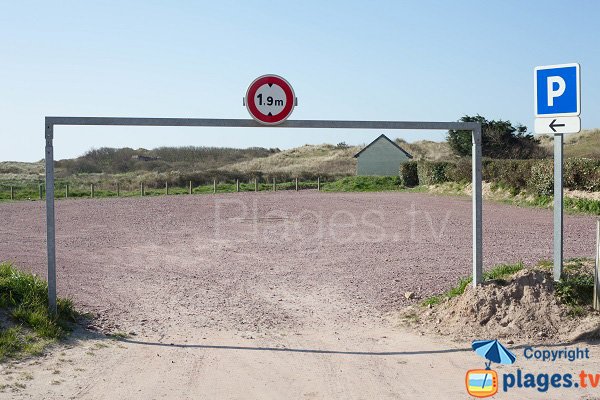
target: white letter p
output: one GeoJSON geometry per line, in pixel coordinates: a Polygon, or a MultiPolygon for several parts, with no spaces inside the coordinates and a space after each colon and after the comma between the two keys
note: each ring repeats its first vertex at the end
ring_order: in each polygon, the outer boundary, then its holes
{"type": "Polygon", "coordinates": [[[547,76],[547,99],[548,107],[552,107],[554,104],[554,98],[559,97],[563,94],[566,88],[566,84],[563,78],[559,76],[547,76]],[[554,89],[555,83],[559,84],[558,85],[557,90],[554,89]]]}

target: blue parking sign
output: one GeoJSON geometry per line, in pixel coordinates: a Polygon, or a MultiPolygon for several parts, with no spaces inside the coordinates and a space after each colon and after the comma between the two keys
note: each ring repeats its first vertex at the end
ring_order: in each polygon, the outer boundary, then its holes
{"type": "Polygon", "coordinates": [[[536,67],[534,71],[534,79],[535,113],[536,117],[569,116],[576,116],[580,114],[580,66],[576,63],[568,64],[544,66],[536,67]]]}

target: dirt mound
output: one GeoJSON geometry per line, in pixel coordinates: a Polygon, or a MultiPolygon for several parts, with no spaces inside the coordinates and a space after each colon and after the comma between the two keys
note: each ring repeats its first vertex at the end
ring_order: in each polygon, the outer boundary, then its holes
{"type": "Polygon", "coordinates": [[[585,338],[598,337],[600,333],[600,315],[593,311],[582,317],[575,317],[569,312],[569,308],[559,302],[554,293],[554,283],[549,273],[543,271],[526,269],[517,273],[508,281],[486,283],[476,288],[469,285],[463,294],[431,308],[415,306],[403,311],[403,319],[426,333],[435,333],[460,339],[474,339],[501,338],[515,341],[571,341],[585,338]]]}

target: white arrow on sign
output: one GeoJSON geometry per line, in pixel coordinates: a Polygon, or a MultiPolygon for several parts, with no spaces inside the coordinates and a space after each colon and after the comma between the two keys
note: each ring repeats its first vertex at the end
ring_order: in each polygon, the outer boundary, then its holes
{"type": "Polygon", "coordinates": [[[575,116],[573,117],[562,117],[540,118],[535,118],[534,130],[536,134],[575,133],[580,132],[581,128],[581,124],[580,117],[575,116]]]}

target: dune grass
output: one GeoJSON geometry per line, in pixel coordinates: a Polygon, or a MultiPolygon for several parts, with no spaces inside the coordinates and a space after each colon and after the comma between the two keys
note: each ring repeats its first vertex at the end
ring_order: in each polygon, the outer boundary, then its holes
{"type": "Polygon", "coordinates": [[[0,263],[0,314],[2,318],[0,322],[0,362],[8,357],[17,357],[41,353],[46,346],[66,337],[72,329],[72,325],[78,316],[71,301],[66,299],[58,299],[58,313],[55,317],[48,312],[47,283],[34,275],[20,270],[9,263],[0,263]]]}
{"type": "MultiPolygon", "coordinates": [[[[583,130],[578,133],[565,135],[564,144],[564,156],[567,158],[572,157],[600,159],[600,146],[597,145],[600,143],[600,129],[592,129],[590,130],[583,130]]],[[[553,152],[553,135],[540,135],[541,145],[548,149],[549,154],[553,152]]]]}

